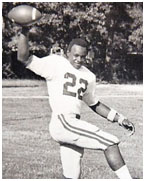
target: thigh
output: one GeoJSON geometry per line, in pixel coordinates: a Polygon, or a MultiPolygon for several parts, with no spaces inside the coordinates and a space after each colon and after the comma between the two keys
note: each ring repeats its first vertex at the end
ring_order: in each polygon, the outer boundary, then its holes
{"type": "Polygon", "coordinates": [[[61,144],[60,147],[60,151],[61,159],[63,170],[63,175],[67,178],[77,178],[75,179],[79,178],[80,174],[81,166],[81,159],[83,155],[84,151],[84,149],[76,146],[74,145],[65,144],[61,144]]]}
{"type": "Polygon", "coordinates": [[[92,149],[101,150],[105,150],[110,146],[116,144],[120,143],[119,142],[118,138],[117,137],[113,135],[108,133],[101,130],[96,131],[98,132],[89,132],[89,133],[84,131],[84,134],[81,134],[78,140],[76,140],[75,145],[85,148],[92,149]]]}
{"type": "Polygon", "coordinates": [[[89,123],[85,121],[81,120],[71,119],[67,118],[67,116],[61,115],[60,117],[62,123],[69,132],[74,133],[79,136],[78,138],[72,141],[72,144],[76,145],[80,147],[92,149],[97,149],[104,150],[108,148],[108,147],[112,145],[120,143],[117,137],[113,135],[108,133],[101,130],[97,127],[96,126],[89,123]]]}

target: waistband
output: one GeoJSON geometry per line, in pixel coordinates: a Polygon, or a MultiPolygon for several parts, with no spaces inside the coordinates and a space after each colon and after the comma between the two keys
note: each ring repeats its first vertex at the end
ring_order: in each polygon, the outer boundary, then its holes
{"type": "Polygon", "coordinates": [[[58,115],[63,114],[64,116],[68,116],[72,118],[80,119],[81,118],[80,114],[70,113],[54,113],[56,114],[52,113],[52,115],[58,115]]]}

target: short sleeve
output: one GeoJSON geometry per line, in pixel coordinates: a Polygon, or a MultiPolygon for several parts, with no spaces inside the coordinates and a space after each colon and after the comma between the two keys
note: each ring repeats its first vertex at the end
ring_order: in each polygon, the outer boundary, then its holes
{"type": "Polygon", "coordinates": [[[92,106],[98,103],[99,100],[98,99],[96,95],[96,80],[95,75],[92,80],[90,81],[92,82],[89,82],[87,89],[83,97],[83,101],[89,106],[92,106]]]}
{"type": "Polygon", "coordinates": [[[57,58],[54,54],[54,57],[53,55],[47,56],[43,58],[38,58],[37,56],[33,55],[30,58],[30,63],[26,66],[28,67],[25,67],[29,69],[38,75],[40,75],[40,76],[45,78],[46,79],[51,80],[53,78],[54,74],[56,71],[55,72],[57,58]]]}

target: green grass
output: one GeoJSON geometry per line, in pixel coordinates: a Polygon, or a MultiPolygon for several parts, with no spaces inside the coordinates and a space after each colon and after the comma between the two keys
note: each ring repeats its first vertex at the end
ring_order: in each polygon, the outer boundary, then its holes
{"type": "MultiPolygon", "coordinates": [[[[3,81],[3,85],[2,116],[2,175],[3,179],[57,179],[62,178],[62,169],[59,154],[59,146],[50,136],[48,128],[51,113],[49,103],[47,99],[40,98],[38,99],[28,99],[8,98],[8,96],[46,96],[47,94],[46,84],[42,81],[30,81],[26,80],[22,81],[16,81],[3,81]]],[[[115,135],[121,140],[126,139],[125,141],[120,144],[120,148],[130,171],[133,177],[143,179],[143,119],[142,115],[143,111],[143,85],[98,85],[96,89],[96,93],[104,103],[116,109],[125,115],[135,124],[136,132],[134,136],[128,138],[124,136],[128,133],[116,124],[109,123],[104,119],[93,113],[84,104],[82,110],[82,118],[115,135]],[[112,97],[114,96],[120,96],[118,97],[112,97]]],[[[82,162],[82,179],[116,179],[116,176],[109,167],[101,151],[90,150],[86,149],[82,162]]]]}

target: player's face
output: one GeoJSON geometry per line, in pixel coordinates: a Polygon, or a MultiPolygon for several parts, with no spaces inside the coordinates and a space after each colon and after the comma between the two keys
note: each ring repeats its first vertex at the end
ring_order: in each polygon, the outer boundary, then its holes
{"type": "Polygon", "coordinates": [[[84,47],[77,45],[73,45],[70,52],[68,52],[68,58],[73,67],[77,69],[81,69],[80,68],[83,64],[85,61],[85,60],[87,53],[87,49],[84,47]]]}

